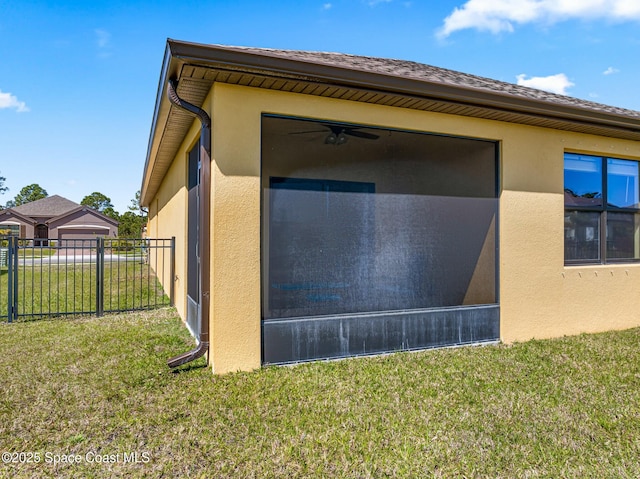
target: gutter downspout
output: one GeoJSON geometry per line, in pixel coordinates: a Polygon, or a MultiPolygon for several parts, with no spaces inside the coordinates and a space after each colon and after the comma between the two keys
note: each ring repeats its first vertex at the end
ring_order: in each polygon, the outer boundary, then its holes
{"type": "Polygon", "coordinates": [[[199,344],[192,350],[170,359],[166,362],[170,368],[175,368],[198,358],[209,352],[210,271],[210,246],[209,242],[210,222],[211,156],[211,120],[208,114],[202,109],[180,98],[177,94],[178,81],[173,78],[168,81],[167,90],[168,99],[174,105],[186,111],[201,121],[200,145],[200,187],[198,242],[198,247],[200,256],[199,273],[199,305],[198,312],[200,327],[199,344]]]}

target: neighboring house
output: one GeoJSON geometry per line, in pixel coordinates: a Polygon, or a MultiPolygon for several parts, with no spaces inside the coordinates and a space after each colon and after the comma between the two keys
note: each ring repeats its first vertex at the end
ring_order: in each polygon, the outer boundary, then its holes
{"type": "Polygon", "coordinates": [[[502,340],[509,342],[640,326],[640,113],[411,62],[340,54],[202,45],[169,40],[163,62],[142,185],[142,203],[149,208],[149,236],[176,237],[176,271],[159,275],[166,286],[174,281],[178,310],[201,346],[169,362],[173,367],[206,352],[215,373],[300,361],[502,340]]]}
{"type": "Polygon", "coordinates": [[[89,207],[81,205],[57,195],[53,195],[45,198],[0,211],[0,231],[6,236],[17,236],[23,238],[34,238],[37,245],[47,245],[49,240],[84,239],[92,239],[99,236],[108,237],[116,237],[118,233],[118,222],[111,218],[89,207]]]}

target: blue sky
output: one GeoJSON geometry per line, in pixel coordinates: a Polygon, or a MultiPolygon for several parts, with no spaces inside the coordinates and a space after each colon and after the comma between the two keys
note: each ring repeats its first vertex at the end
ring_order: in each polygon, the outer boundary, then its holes
{"type": "Polygon", "coordinates": [[[514,83],[520,83],[602,103],[640,110],[637,80],[640,76],[640,2],[636,0],[420,0],[228,1],[70,1],[0,0],[0,175],[11,190],[0,196],[0,205],[13,198],[26,184],[37,183],[51,195],[58,194],[77,202],[95,190],[109,196],[120,214],[125,211],[140,184],[166,38],[204,43],[326,51],[411,60],[514,83]]]}

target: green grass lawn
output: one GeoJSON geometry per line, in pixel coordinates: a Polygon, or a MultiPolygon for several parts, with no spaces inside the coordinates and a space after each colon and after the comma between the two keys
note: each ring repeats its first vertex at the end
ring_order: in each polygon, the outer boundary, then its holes
{"type": "MultiPolygon", "coordinates": [[[[96,264],[82,264],[79,260],[78,263],[56,263],[32,266],[19,266],[18,309],[20,314],[32,315],[37,318],[50,313],[75,314],[96,311],[96,264]]],[[[168,305],[169,301],[153,272],[147,265],[136,261],[106,263],[104,273],[104,311],[113,311],[139,309],[168,305]]],[[[0,268],[0,320],[7,315],[8,272],[6,268],[0,268]]]]}
{"type": "Polygon", "coordinates": [[[214,377],[201,359],[172,373],[165,360],[194,346],[172,309],[166,309],[98,318],[0,324],[0,451],[39,453],[40,463],[0,464],[0,477],[145,477],[366,478],[370,477],[447,478],[638,478],[640,474],[640,329],[517,344],[437,350],[283,367],[214,377]],[[80,455],[79,463],[53,465],[55,455],[80,455]],[[139,463],[124,462],[124,455],[137,452],[139,463]],[[96,454],[116,462],[96,463],[96,454]]]}
{"type": "Polygon", "coordinates": [[[58,251],[54,248],[40,247],[32,247],[24,249],[19,249],[18,252],[19,257],[22,258],[32,259],[53,256],[58,251]]]}

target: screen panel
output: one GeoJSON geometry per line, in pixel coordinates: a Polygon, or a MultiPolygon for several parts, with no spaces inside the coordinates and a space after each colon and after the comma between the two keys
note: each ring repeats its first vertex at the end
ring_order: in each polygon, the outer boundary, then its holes
{"type": "Polygon", "coordinates": [[[347,315],[378,315],[382,313],[497,304],[497,146],[494,142],[411,132],[270,116],[264,115],[262,127],[262,157],[263,223],[262,227],[263,317],[266,322],[295,318],[318,320],[347,315]]]}

